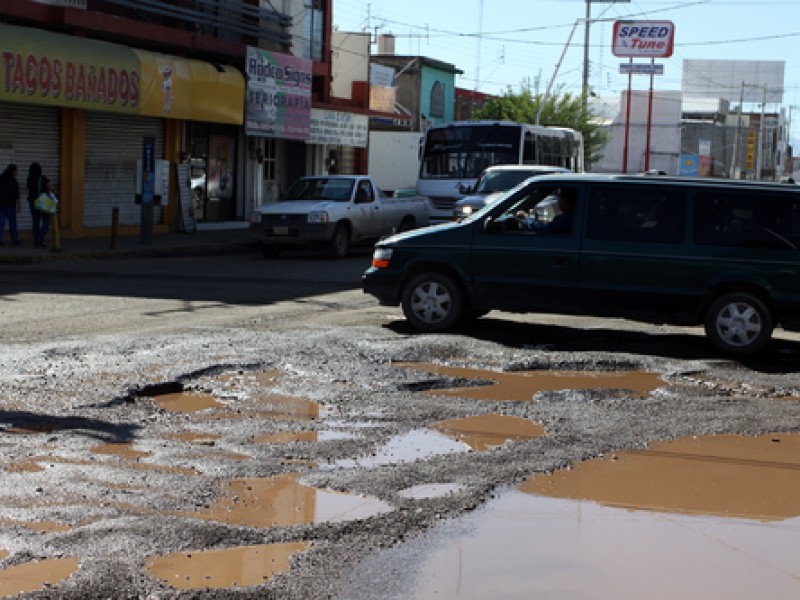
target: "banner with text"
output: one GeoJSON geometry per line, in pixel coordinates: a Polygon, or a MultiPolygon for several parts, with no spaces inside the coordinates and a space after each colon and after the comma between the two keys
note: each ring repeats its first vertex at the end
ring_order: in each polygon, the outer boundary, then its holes
{"type": "Polygon", "coordinates": [[[246,77],[247,81],[245,117],[246,133],[250,135],[308,141],[310,133],[311,107],[312,61],[288,55],[268,51],[253,47],[247,47],[246,77]]]}

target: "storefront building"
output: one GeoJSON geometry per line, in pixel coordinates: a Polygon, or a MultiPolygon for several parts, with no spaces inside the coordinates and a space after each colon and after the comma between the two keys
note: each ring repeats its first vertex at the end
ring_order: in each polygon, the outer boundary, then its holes
{"type": "MultiPolygon", "coordinates": [[[[140,201],[149,201],[148,184],[166,182],[166,192],[154,194],[152,216],[154,233],[181,230],[188,222],[247,221],[256,205],[274,201],[298,177],[311,174],[366,172],[368,101],[366,78],[363,83],[364,93],[341,99],[331,94],[331,0],[287,0],[275,5],[257,0],[182,0],[179,4],[158,0],[133,8],[118,0],[22,0],[0,6],[0,168],[14,161],[23,187],[30,163],[39,162],[60,198],[60,225],[64,238],[108,234],[117,213],[120,234],[135,234],[144,223],[140,201]],[[156,162],[152,173],[147,158],[156,162]]],[[[30,216],[24,210],[19,221],[23,236],[30,235],[30,216]]]]}
{"type": "MultiPolygon", "coordinates": [[[[60,198],[60,221],[65,236],[82,236],[109,231],[113,209],[118,209],[121,230],[139,227],[141,210],[137,202],[137,163],[142,157],[144,140],[151,140],[156,160],[167,160],[171,166],[181,162],[184,131],[204,130],[211,141],[216,130],[227,132],[227,141],[243,122],[244,78],[234,68],[135,49],[105,41],[85,39],[29,27],[0,24],[0,157],[1,161],[17,163],[22,186],[30,163],[39,162],[60,198]]],[[[168,170],[171,193],[163,195],[163,204],[156,197],[155,226],[162,229],[178,228],[179,212],[177,191],[176,172],[168,170]]],[[[22,213],[21,229],[29,228],[29,215],[22,213]]]]}

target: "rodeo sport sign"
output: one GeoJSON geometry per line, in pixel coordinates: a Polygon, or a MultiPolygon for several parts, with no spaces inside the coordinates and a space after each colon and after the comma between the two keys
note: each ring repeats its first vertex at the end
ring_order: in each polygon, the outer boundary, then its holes
{"type": "Polygon", "coordinates": [[[618,57],[626,57],[665,58],[671,56],[673,51],[675,26],[671,21],[618,21],[614,23],[612,53],[618,57]]]}

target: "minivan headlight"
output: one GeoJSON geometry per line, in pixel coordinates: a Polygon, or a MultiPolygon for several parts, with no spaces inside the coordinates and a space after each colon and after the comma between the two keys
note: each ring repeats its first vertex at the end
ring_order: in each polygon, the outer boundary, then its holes
{"type": "Polygon", "coordinates": [[[307,223],[327,223],[330,221],[330,217],[328,213],[324,211],[313,211],[308,214],[307,223]]]}
{"type": "Polygon", "coordinates": [[[374,250],[372,261],[372,266],[376,268],[388,268],[393,252],[392,248],[379,247],[374,250]]]}

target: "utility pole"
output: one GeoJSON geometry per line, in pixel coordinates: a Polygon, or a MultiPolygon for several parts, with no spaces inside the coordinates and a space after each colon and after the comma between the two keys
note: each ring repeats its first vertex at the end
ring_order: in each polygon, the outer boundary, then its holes
{"type": "Polygon", "coordinates": [[[584,50],[583,65],[582,88],[582,100],[584,111],[586,111],[588,101],[589,85],[589,46],[591,15],[591,0],[586,0],[584,35],[584,50]]]}

